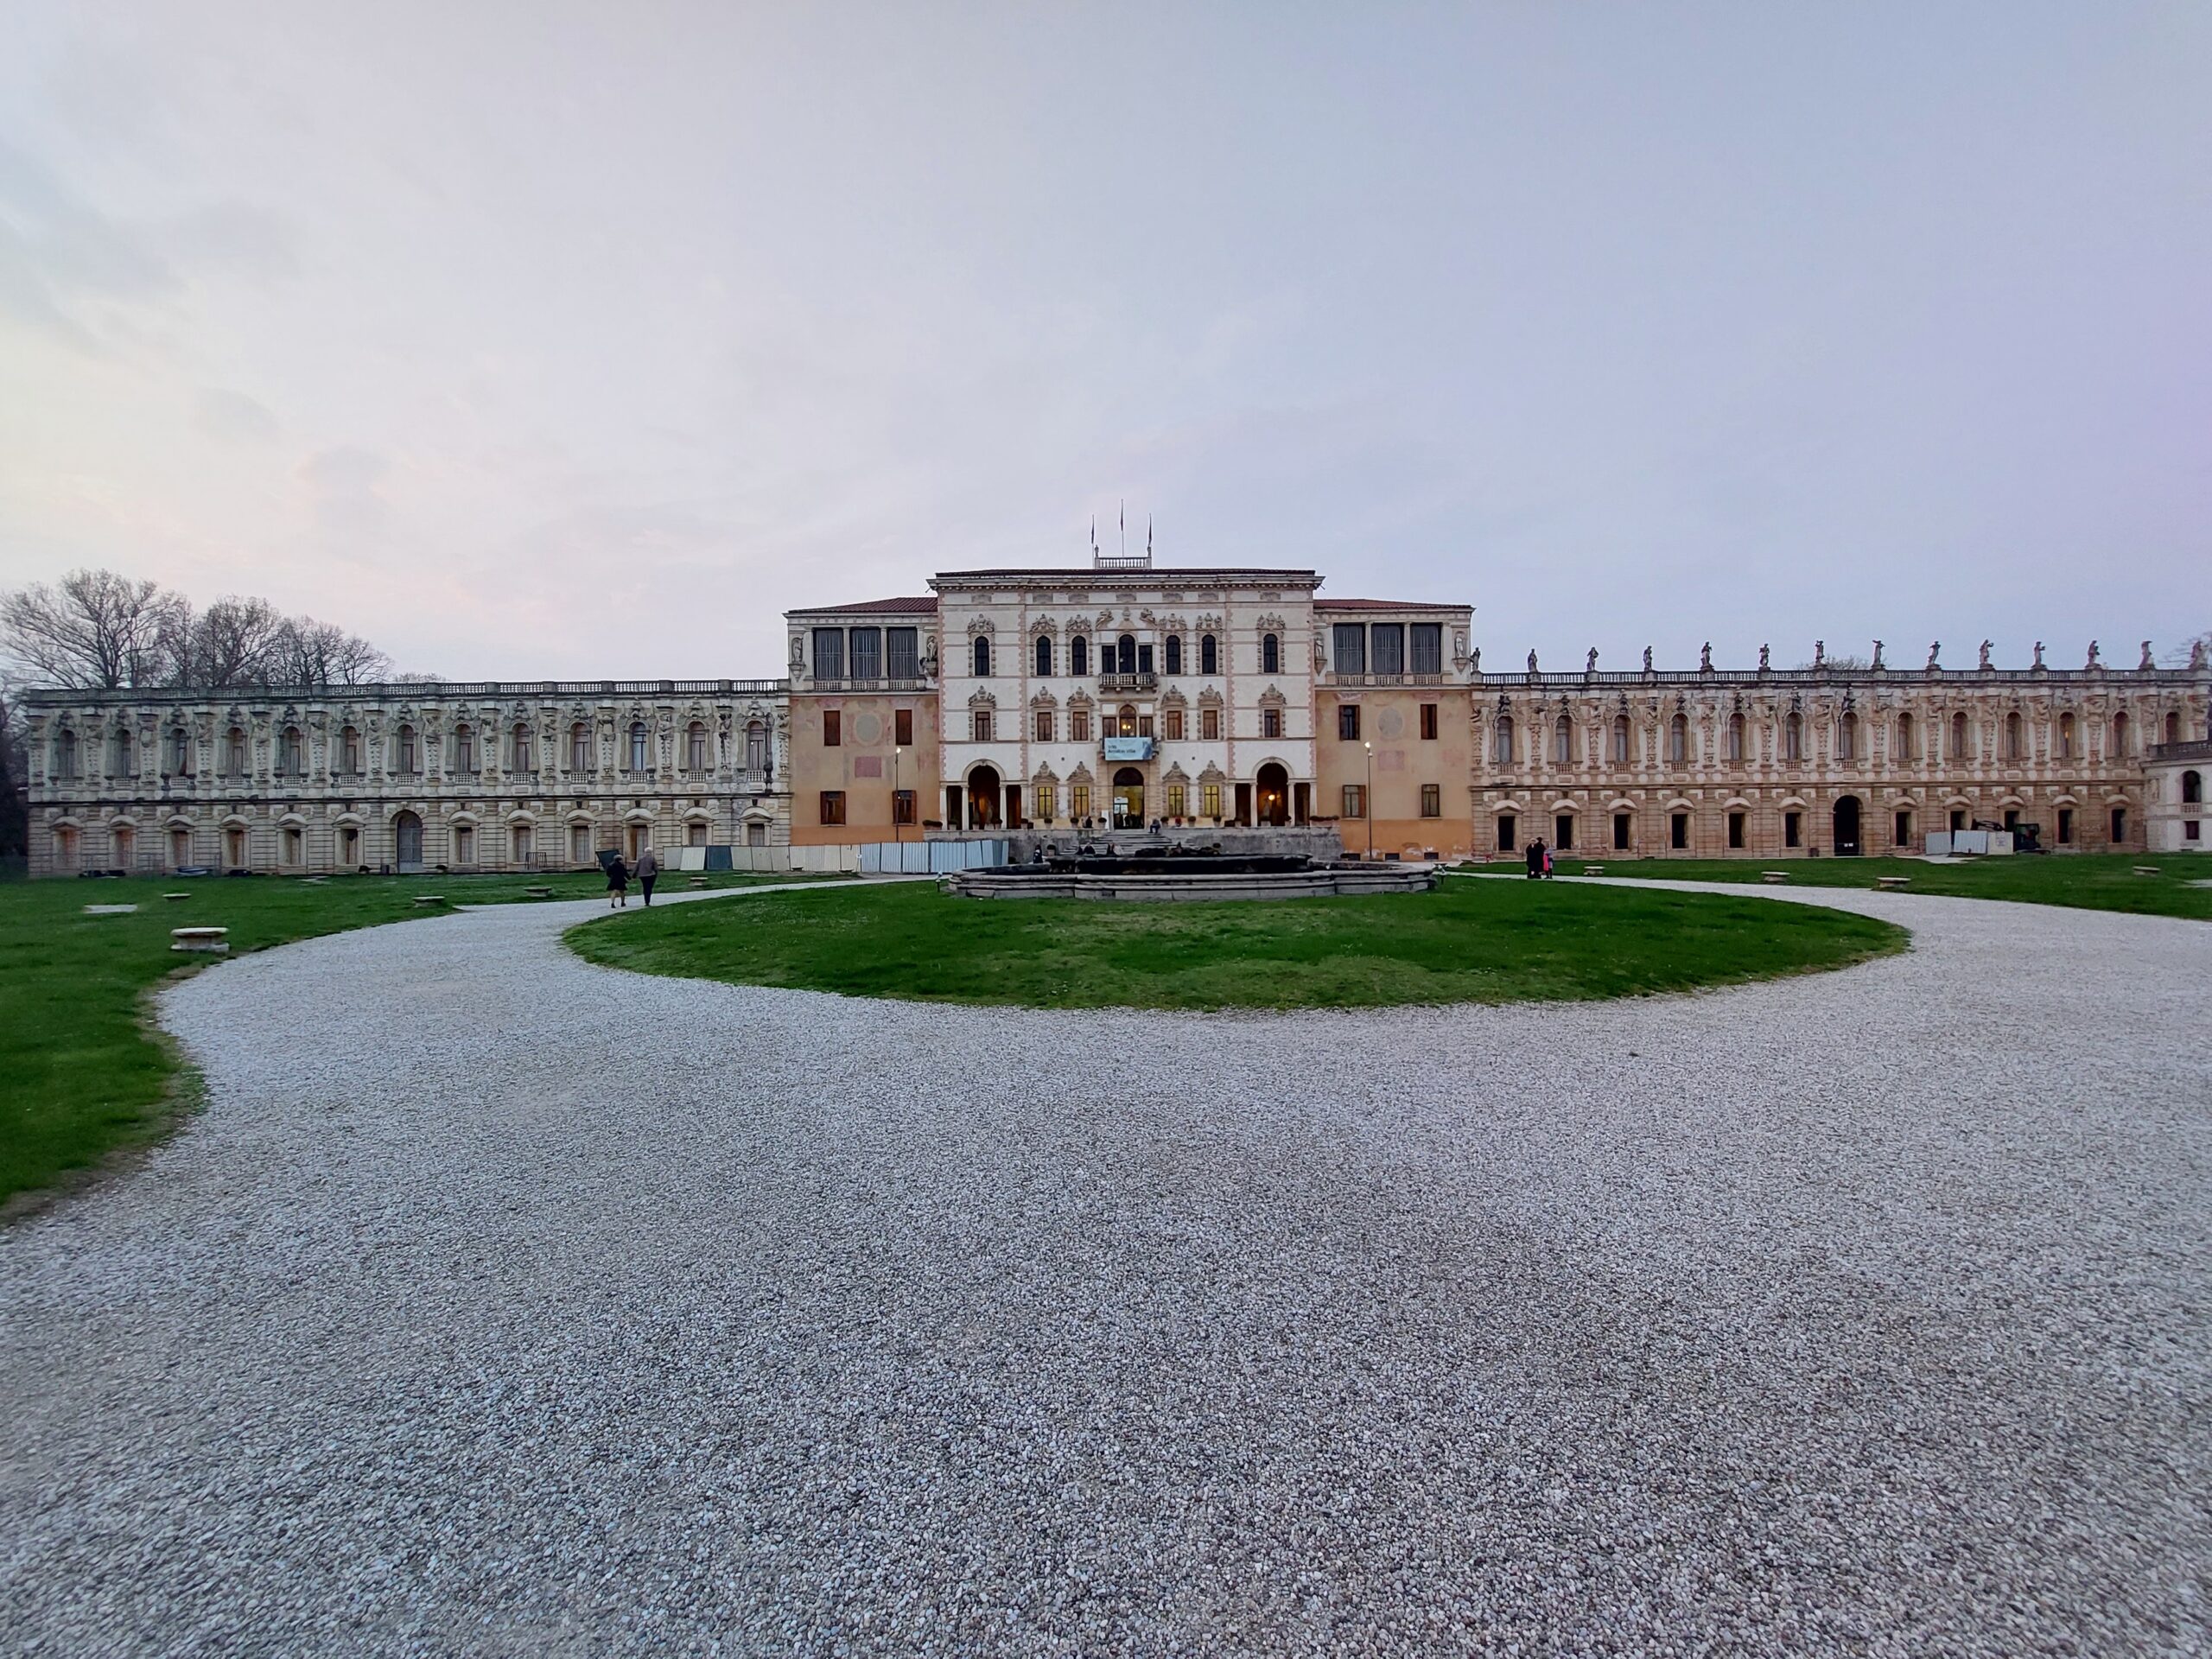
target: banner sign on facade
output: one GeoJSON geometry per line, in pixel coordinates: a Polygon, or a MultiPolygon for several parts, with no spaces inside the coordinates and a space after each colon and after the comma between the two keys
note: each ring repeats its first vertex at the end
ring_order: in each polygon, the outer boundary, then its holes
{"type": "Polygon", "coordinates": [[[1152,759],[1155,740],[1149,737],[1114,736],[1103,738],[1103,759],[1108,761],[1144,761],[1152,759]]]}

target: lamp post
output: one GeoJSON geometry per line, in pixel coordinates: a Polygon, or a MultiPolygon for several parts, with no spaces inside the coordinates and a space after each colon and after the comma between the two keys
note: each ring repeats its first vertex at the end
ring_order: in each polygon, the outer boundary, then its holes
{"type": "Polygon", "coordinates": [[[1366,823],[1366,857],[1371,861],[1373,849],[1373,833],[1374,804],[1372,797],[1372,741],[1363,742],[1366,781],[1363,801],[1366,823]]]}
{"type": "Polygon", "coordinates": [[[898,816],[899,761],[902,752],[899,746],[894,746],[893,760],[893,794],[892,804],[893,819],[894,845],[901,842],[900,824],[898,816]]]}

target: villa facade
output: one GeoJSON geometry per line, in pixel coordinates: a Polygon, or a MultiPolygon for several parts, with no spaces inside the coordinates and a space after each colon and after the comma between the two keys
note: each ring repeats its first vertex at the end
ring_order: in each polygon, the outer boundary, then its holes
{"type": "Polygon", "coordinates": [[[924,594],[787,612],[788,677],[748,681],[436,683],[248,691],[43,691],[27,694],[32,870],[543,870],[590,866],[604,849],[721,849],[740,867],[812,863],[864,843],[1020,830],[1198,836],[1224,826],[1332,826],[1351,853],[1404,857],[1514,855],[1534,839],[1587,855],[1778,858],[1919,850],[1931,830],[2033,824],[2054,850],[2201,849],[2212,668],[2086,662],[2077,668],[1942,665],[1838,663],[1757,669],[1601,670],[1593,652],[1579,671],[1484,672],[1469,606],[1325,596],[1313,569],[1154,567],[1148,559],[1098,559],[1090,567],[946,571],[924,594]]]}

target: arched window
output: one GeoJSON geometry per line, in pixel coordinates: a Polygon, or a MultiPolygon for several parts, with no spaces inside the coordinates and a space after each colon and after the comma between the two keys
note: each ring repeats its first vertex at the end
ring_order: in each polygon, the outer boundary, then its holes
{"type": "Polygon", "coordinates": [[[1555,765],[1571,765],[1573,760],[1573,728],[1568,716],[1562,715],[1555,721],[1552,756],[1555,765]]]}
{"type": "Polygon", "coordinates": [[[1630,761],[1630,725],[1627,715],[1620,714],[1614,718],[1611,729],[1611,759],[1614,764],[1625,765],[1630,761]]]}
{"type": "Polygon", "coordinates": [[[641,721],[632,721],[628,729],[629,747],[629,772],[635,773],[643,773],[650,770],[649,734],[646,726],[641,721]]]}
{"type": "Polygon", "coordinates": [[[306,751],[303,734],[297,727],[287,727],[283,734],[280,749],[280,771],[294,777],[303,777],[306,772],[306,751]]]}
{"type": "Polygon", "coordinates": [[[1740,764],[1744,760],[1745,721],[1741,713],[1732,713],[1729,720],[1726,730],[1726,758],[1732,763],[1740,764]]]}
{"type": "Polygon", "coordinates": [[[1138,716],[1134,705],[1123,704],[1120,711],[1120,734],[1124,737],[1139,736],[1138,716]]]}
{"type": "Polygon", "coordinates": [[[1510,715],[1500,715],[1496,722],[1494,746],[1494,757],[1496,764],[1508,766],[1513,762],[1515,749],[1515,723],[1510,715]]]}
{"type": "Polygon", "coordinates": [[[1118,658],[1116,671],[1124,675],[1134,675],[1137,671],[1137,650],[1135,639],[1132,634],[1124,633],[1119,636],[1116,642],[1118,658]]]}
{"type": "Polygon", "coordinates": [[[472,727],[461,725],[456,727],[454,738],[454,767],[457,772],[473,773],[480,770],[476,737],[472,727]]]}
{"type": "Polygon", "coordinates": [[[2164,741],[2171,745],[2181,741],[2181,722],[2178,712],[2170,711],[2165,716],[2164,741]]]}
{"type": "Polygon", "coordinates": [[[749,771],[765,772],[769,766],[768,732],[765,722],[755,720],[748,722],[746,736],[746,763],[749,771]]]}
{"type": "Polygon", "coordinates": [[[1856,715],[1847,711],[1840,717],[1837,733],[1837,758],[1840,760],[1852,760],[1857,758],[1858,739],[1858,720],[1856,715]]]}
{"type": "Polygon", "coordinates": [[[1281,673],[1281,643],[1278,634],[1268,632],[1262,636],[1261,655],[1261,668],[1263,674],[1274,675],[1281,673]]]}
{"type": "Polygon", "coordinates": [[[686,735],[686,769],[694,773],[703,773],[709,770],[709,734],[707,727],[702,722],[695,721],[688,727],[686,735]]]}
{"type": "Polygon", "coordinates": [[[1672,719],[1669,728],[1669,751],[1670,763],[1678,766],[1687,765],[1688,760],[1688,724],[1685,714],[1678,713],[1672,719]]]}
{"type": "Polygon", "coordinates": [[[359,776],[363,771],[361,741],[359,729],[348,725],[342,729],[340,744],[342,772],[349,775],[359,776]]]}
{"type": "Polygon", "coordinates": [[[2058,726],[2058,747],[2060,759],[2072,760],[2076,752],[2076,721],[2074,714],[2068,712],[2061,715],[2058,726]]]}
{"type": "Polygon", "coordinates": [[[181,726],[174,728],[170,734],[169,769],[173,775],[188,776],[191,774],[192,748],[189,734],[186,728],[181,726]]]}
{"type": "Polygon", "coordinates": [[[2132,735],[2127,715],[2122,710],[2113,715],[2112,724],[2112,747],[2115,756],[2126,756],[2132,754],[2131,739],[2132,735]]]}
{"type": "Polygon", "coordinates": [[[972,643],[972,671],[974,677],[985,678],[992,677],[992,662],[991,644],[988,637],[978,636],[972,643]]]}
{"type": "Polygon", "coordinates": [[[532,769],[531,734],[528,726],[518,722],[512,728],[511,735],[512,771],[525,773],[532,769]]]}
{"type": "Polygon", "coordinates": [[[1166,637],[1165,644],[1165,673],[1172,677],[1179,676],[1183,673],[1182,641],[1179,635],[1171,634],[1166,637]]]}
{"type": "Polygon", "coordinates": [[[1078,677],[1086,677],[1090,674],[1089,644],[1086,636],[1077,635],[1071,639],[1070,645],[1070,675],[1078,677]]]}
{"type": "Polygon", "coordinates": [[[1896,731],[1896,757],[1900,761],[1917,760],[1916,735],[1913,717],[1910,713],[1901,713],[1897,719],[1896,731]]]}
{"type": "Polygon", "coordinates": [[[114,733],[111,772],[116,776],[128,778],[135,772],[135,745],[132,734],[128,727],[118,727],[114,733]]]}
{"type": "Polygon", "coordinates": [[[1202,676],[1214,676],[1219,673],[1217,642],[1215,636],[1210,633],[1201,636],[1199,655],[1200,658],[1199,671],[1202,676]]]}
{"type": "MultiPolygon", "coordinates": [[[[402,725],[397,730],[397,769],[401,774],[412,775],[419,772],[419,756],[416,729],[410,725],[402,725]]],[[[243,734],[234,732],[234,741],[239,751],[238,771],[244,771],[243,747],[243,734]]]]}
{"type": "Polygon", "coordinates": [[[58,733],[55,742],[54,757],[54,773],[58,779],[74,779],[79,776],[79,740],[73,731],[65,728],[58,733]]]}
{"type": "Polygon", "coordinates": [[[1967,719],[1964,712],[1954,713],[1951,721],[1950,747],[1950,758],[1955,764],[1965,764],[1969,760],[1970,736],[1967,719]]]}
{"type": "Polygon", "coordinates": [[[2202,780],[2201,772],[2196,770],[2183,772],[2181,778],[2181,800],[2183,804],[2201,804],[2202,801],[2202,780]]]}
{"type": "Polygon", "coordinates": [[[2005,728],[2005,753],[2007,760],[2017,761],[2024,758],[2024,747],[2023,722],[2020,715],[2016,711],[2007,713],[2005,728]]]}
{"type": "Polygon", "coordinates": [[[593,769],[591,728],[587,722],[579,721],[572,723],[569,733],[569,771],[575,772],[588,772],[593,769]]]}
{"type": "Polygon", "coordinates": [[[1791,763],[1802,762],[1803,756],[1803,724],[1801,714],[1794,710],[1786,716],[1783,726],[1783,757],[1785,761],[1791,763]]]}
{"type": "Polygon", "coordinates": [[[1034,677],[1040,678],[1052,677],[1053,652],[1050,638],[1040,634],[1034,641],[1034,677]]]}

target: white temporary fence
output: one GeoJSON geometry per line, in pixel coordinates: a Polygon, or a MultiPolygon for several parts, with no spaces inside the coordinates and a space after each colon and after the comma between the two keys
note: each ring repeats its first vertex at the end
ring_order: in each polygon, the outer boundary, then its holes
{"type": "Polygon", "coordinates": [[[869,844],[858,848],[860,874],[938,874],[1004,865],[1009,859],[1009,842],[1000,839],[967,839],[869,844]]]}

